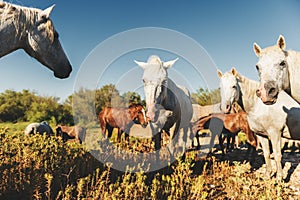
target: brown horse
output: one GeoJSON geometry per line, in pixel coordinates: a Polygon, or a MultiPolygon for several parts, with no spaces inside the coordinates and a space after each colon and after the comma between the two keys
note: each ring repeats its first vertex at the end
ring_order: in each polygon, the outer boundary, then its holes
{"type": "Polygon", "coordinates": [[[82,143],[82,139],[83,141],[86,133],[86,128],[78,126],[70,126],[58,125],[56,128],[56,132],[58,136],[61,136],[64,142],[68,141],[70,139],[75,139],[80,143],[82,143]]]}
{"type": "Polygon", "coordinates": [[[112,135],[113,128],[118,128],[118,135],[117,140],[118,144],[120,142],[122,133],[125,132],[125,137],[128,142],[129,137],[129,133],[130,129],[134,123],[139,124],[140,124],[144,127],[148,126],[147,125],[147,120],[145,115],[145,111],[142,105],[138,104],[133,104],[126,108],[116,108],[106,107],[100,111],[98,118],[100,123],[100,124],[102,132],[105,136],[106,132],[107,129],[108,133],[108,137],[109,139],[112,135]]]}
{"type": "Polygon", "coordinates": [[[238,132],[242,131],[246,134],[247,140],[248,143],[254,147],[257,147],[257,140],[256,135],[252,132],[250,128],[247,120],[247,116],[246,112],[240,112],[236,113],[226,114],[220,113],[214,114],[201,118],[193,124],[193,132],[196,133],[196,136],[199,144],[198,132],[203,129],[209,129],[212,133],[212,138],[210,144],[211,148],[212,147],[214,140],[215,136],[219,134],[219,141],[223,155],[225,153],[224,148],[222,134],[220,133],[227,134],[227,149],[229,149],[230,139],[232,137],[234,141],[234,138],[238,132]]]}

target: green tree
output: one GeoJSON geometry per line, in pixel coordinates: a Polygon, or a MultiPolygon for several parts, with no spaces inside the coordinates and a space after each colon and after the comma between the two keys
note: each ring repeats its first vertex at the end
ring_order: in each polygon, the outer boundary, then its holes
{"type": "Polygon", "coordinates": [[[95,92],[94,90],[86,89],[81,88],[80,90],[75,92],[71,98],[73,107],[74,122],[77,123],[82,124],[86,124],[91,122],[95,122],[97,119],[97,115],[95,111],[95,92]]]}
{"type": "Polygon", "coordinates": [[[203,106],[205,105],[209,105],[213,104],[218,103],[221,101],[220,90],[218,89],[210,90],[202,88],[200,88],[195,92],[197,93],[192,93],[191,96],[192,103],[198,104],[203,106]]]}
{"type": "Polygon", "coordinates": [[[124,105],[123,102],[123,100],[119,93],[119,92],[113,84],[107,84],[109,85],[105,85],[99,89],[95,91],[95,101],[96,113],[99,113],[102,108],[105,107],[120,107],[124,105]]]}
{"type": "Polygon", "coordinates": [[[35,98],[35,94],[26,90],[21,91],[23,92],[18,92],[11,90],[6,90],[6,91],[0,94],[0,121],[4,122],[7,121],[13,122],[22,121],[26,120],[25,111],[29,109],[31,104],[34,100],[35,98]]]}
{"type": "Polygon", "coordinates": [[[122,95],[125,106],[127,107],[132,103],[136,104],[140,104],[145,105],[145,101],[141,100],[141,96],[138,93],[134,92],[129,92],[131,91],[127,92],[122,95]]]}
{"type": "Polygon", "coordinates": [[[70,105],[66,104],[62,104],[58,103],[59,98],[55,97],[44,97],[36,95],[35,93],[28,90],[23,90],[22,92],[18,92],[11,90],[7,90],[0,94],[0,121],[5,122],[31,121],[39,122],[45,120],[49,122],[56,123],[73,124],[72,109],[70,105]]]}
{"type": "Polygon", "coordinates": [[[31,104],[30,109],[25,112],[27,120],[29,121],[36,122],[47,121],[56,124],[58,123],[58,116],[60,115],[59,110],[58,98],[54,97],[36,97],[35,101],[31,104]]]}

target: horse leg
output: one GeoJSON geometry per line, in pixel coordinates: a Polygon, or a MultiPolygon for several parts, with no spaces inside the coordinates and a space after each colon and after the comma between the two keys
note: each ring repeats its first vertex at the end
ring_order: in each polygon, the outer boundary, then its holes
{"type": "Polygon", "coordinates": [[[269,142],[268,138],[267,138],[257,135],[257,137],[260,142],[262,147],[265,160],[266,166],[266,170],[265,175],[268,180],[271,176],[271,173],[272,169],[271,164],[270,151],[269,142]]]}
{"type": "Polygon", "coordinates": [[[111,126],[107,124],[106,127],[106,128],[108,132],[108,139],[110,139],[112,135],[113,130],[113,126],[112,128],[111,126]]]}
{"type": "Polygon", "coordinates": [[[188,134],[189,134],[188,131],[189,127],[184,127],[183,130],[183,146],[182,151],[184,155],[186,151],[187,139],[190,138],[188,134]]]}
{"type": "Polygon", "coordinates": [[[128,132],[124,132],[125,134],[125,140],[129,145],[129,134],[126,133],[128,132]]]}
{"type": "MultiPolygon", "coordinates": [[[[221,149],[223,157],[225,154],[228,150],[228,145],[227,148],[226,152],[225,151],[224,140],[226,139],[223,139],[223,133],[220,133],[218,138],[219,140],[219,145],[221,149]]],[[[227,146],[228,144],[228,132],[227,134],[227,146]]]]}
{"type": "Polygon", "coordinates": [[[117,142],[120,143],[121,141],[121,137],[123,132],[119,127],[118,129],[117,142]]]}
{"type": "Polygon", "coordinates": [[[156,160],[158,163],[160,159],[159,158],[159,152],[161,148],[161,139],[162,141],[161,134],[162,134],[161,131],[159,132],[155,135],[153,139],[154,139],[154,148],[156,152],[156,160]]]}
{"type": "MultiPolygon", "coordinates": [[[[212,154],[213,147],[215,146],[215,139],[217,135],[218,135],[219,144],[221,147],[221,142],[223,146],[222,135],[222,134],[221,132],[219,136],[217,133],[213,130],[210,130],[211,134],[211,137],[209,147],[209,151],[208,155],[212,154]]],[[[224,149],[222,148],[221,148],[223,153],[224,153],[224,149]]]]}
{"type": "Polygon", "coordinates": [[[192,147],[197,149],[198,151],[200,148],[200,138],[198,130],[194,135],[196,136],[194,136],[196,139],[197,145],[195,145],[194,138],[192,140],[192,147]]]}
{"type": "Polygon", "coordinates": [[[179,138],[180,132],[179,134],[180,128],[179,129],[180,122],[181,121],[177,122],[176,123],[175,128],[173,133],[170,133],[169,142],[169,148],[168,148],[170,155],[171,159],[174,158],[174,150],[176,146],[175,146],[176,144],[174,140],[176,140],[177,144],[179,142],[179,138]]]}
{"type": "Polygon", "coordinates": [[[235,133],[230,133],[231,142],[230,145],[231,150],[234,150],[235,148],[235,140],[236,142],[235,138],[237,134],[235,133]]]}
{"type": "Polygon", "coordinates": [[[281,134],[280,134],[276,131],[271,131],[270,130],[269,135],[273,149],[274,158],[276,163],[276,168],[277,176],[276,174],[277,180],[282,180],[283,174],[281,162],[282,157],[281,150],[281,134]]]}
{"type": "Polygon", "coordinates": [[[106,134],[106,129],[108,125],[109,124],[103,123],[105,122],[100,121],[100,125],[103,136],[107,135],[106,134]]]}
{"type": "Polygon", "coordinates": [[[226,137],[227,142],[226,147],[226,152],[230,152],[231,150],[231,137],[232,139],[231,134],[229,131],[225,131],[227,132],[226,137]]]}

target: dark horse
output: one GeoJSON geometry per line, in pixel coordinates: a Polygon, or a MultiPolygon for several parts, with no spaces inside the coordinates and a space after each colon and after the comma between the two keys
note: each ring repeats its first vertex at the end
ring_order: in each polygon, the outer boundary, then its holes
{"type": "Polygon", "coordinates": [[[247,114],[244,112],[237,112],[239,113],[223,114],[221,113],[209,115],[210,116],[203,117],[196,121],[193,125],[193,132],[196,133],[196,136],[199,144],[198,132],[203,129],[208,129],[210,130],[212,134],[212,138],[210,142],[210,147],[212,147],[215,137],[217,134],[219,137],[219,143],[221,147],[222,153],[225,154],[224,149],[223,141],[222,137],[222,133],[227,135],[227,150],[229,149],[230,139],[231,138],[233,138],[233,141],[238,132],[242,131],[246,134],[247,140],[247,141],[251,146],[256,147],[257,147],[257,140],[256,136],[251,130],[248,123],[247,118],[247,114]]]}
{"type": "Polygon", "coordinates": [[[118,128],[118,133],[117,142],[120,142],[122,133],[125,132],[125,137],[128,142],[129,137],[129,133],[130,129],[134,123],[139,124],[141,124],[144,128],[147,124],[147,121],[145,116],[145,112],[143,106],[139,104],[133,104],[126,108],[117,108],[107,107],[103,108],[99,114],[98,118],[100,123],[101,130],[104,135],[106,134],[106,129],[108,132],[108,137],[109,139],[112,135],[113,128],[118,128]]]}

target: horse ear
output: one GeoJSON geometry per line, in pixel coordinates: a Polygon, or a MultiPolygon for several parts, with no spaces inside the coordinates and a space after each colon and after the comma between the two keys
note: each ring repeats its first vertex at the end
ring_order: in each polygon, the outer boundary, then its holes
{"type": "Polygon", "coordinates": [[[283,109],[285,113],[288,113],[290,110],[284,106],[283,105],[283,109]]]}
{"type": "Polygon", "coordinates": [[[254,43],[253,48],[255,53],[259,58],[261,54],[261,49],[257,43],[254,43]]]}
{"type": "Polygon", "coordinates": [[[170,61],[164,62],[163,63],[163,67],[166,68],[170,68],[173,64],[174,66],[175,62],[180,58],[176,58],[176,59],[170,61]]]}
{"type": "Polygon", "coordinates": [[[232,66],[231,73],[235,76],[239,75],[238,74],[237,70],[233,67],[232,66]]]}
{"type": "Polygon", "coordinates": [[[280,35],[277,41],[277,45],[280,46],[278,47],[284,51],[286,46],[285,39],[282,35],[280,35]]]}
{"type": "Polygon", "coordinates": [[[148,64],[149,63],[141,62],[134,60],[135,63],[142,68],[145,69],[145,68],[148,64]]]}
{"type": "Polygon", "coordinates": [[[217,70],[217,74],[219,78],[222,78],[223,75],[221,71],[219,70],[217,70]]]}
{"type": "Polygon", "coordinates": [[[55,6],[55,4],[46,9],[41,12],[40,16],[47,18],[49,18],[51,13],[53,10],[55,6]]]}

